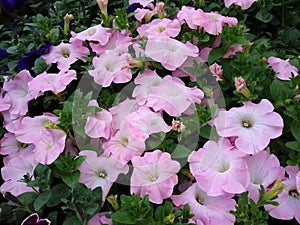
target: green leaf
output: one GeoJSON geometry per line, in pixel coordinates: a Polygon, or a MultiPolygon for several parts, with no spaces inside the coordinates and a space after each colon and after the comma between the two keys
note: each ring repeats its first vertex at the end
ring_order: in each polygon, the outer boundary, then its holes
{"type": "Polygon", "coordinates": [[[51,66],[52,65],[48,65],[45,60],[46,59],[44,59],[41,57],[35,60],[34,68],[33,66],[32,70],[37,74],[41,74],[43,72],[48,70],[51,66]]]}
{"type": "Polygon", "coordinates": [[[68,186],[72,186],[75,183],[79,181],[80,176],[80,172],[79,171],[75,171],[71,173],[70,174],[62,175],[62,179],[68,186]]]}
{"type": "Polygon", "coordinates": [[[82,222],[76,217],[78,216],[71,216],[67,218],[66,218],[63,223],[63,225],[82,225],[82,222]]]}
{"type": "Polygon", "coordinates": [[[210,125],[206,125],[200,128],[200,136],[201,136],[207,139],[212,140],[218,140],[219,137],[216,131],[216,128],[214,127],[208,126],[210,125]]]}
{"type": "Polygon", "coordinates": [[[296,151],[300,151],[300,142],[296,141],[292,142],[288,142],[285,144],[287,147],[296,151]]]}
{"type": "Polygon", "coordinates": [[[216,49],[212,49],[209,54],[208,59],[208,64],[210,65],[217,60],[221,58],[225,55],[226,51],[222,48],[214,48],[216,49]]]}
{"type": "Polygon", "coordinates": [[[271,21],[273,19],[273,15],[265,10],[263,9],[262,9],[255,15],[255,19],[256,18],[261,21],[265,23],[267,23],[271,21]]]}
{"type": "Polygon", "coordinates": [[[28,205],[35,201],[36,197],[37,199],[38,194],[35,192],[26,192],[24,193],[19,196],[18,197],[18,198],[23,204],[28,205]]]}
{"type": "Polygon", "coordinates": [[[101,204],[100,205],[102,204],[102,188],[100,187],[95,188],[92,192],[92,200],[93,202],[97,202],[101,204]]]}
{"type": "Polygon", "coordinates": [[[53,28],[55,29],[51,29],[49,33],[50,34],[50,38],[53,43],[57,42],[59,39],[59,29],[57,28],[53,28]]]}
{"type": "Polygon", "coordinates": [[[291,126],[291,131],[293,135],[298,142],[300,142],[300,123],[294,122],[293,122],[291,126]]]}
{"type": "Polygon", "coordinates": [[[119,211],[116,212],[112,214],[112,219],[114,223],[127,224],[136,224],[135,221],[135,219],[129,215],[128,214],[127,212],[119,210],[119,211]]]}
{"type": "Polygon", "coordinates": [[[77,157],[74,159],[73,166],[74,164],[73,169],[76,170],[77,170],[86,158],[86,156],[80,156],[78,157],[77,157]]]}
{"type": "Polygon", "coordinates": [[[47,202],[47,206],[49,207],[53,207],[61,203],[61,198],[67,198],[71,193],[70,194],[70,189],[64,184],[63,183],[59,183],[51,189],[52,193],[51,199],[47,202]]]}
{"type": "Polygon", "coordinates": [[[172,203],[168,201],[164,204],[164,215],[167,216],[172,213],[174,208],[172,203]]]}
{"type": "Polygon", "coordinates": [[[294,90],[291,89],[288,82],[284,81],[281,81],[277,79],[276,79],[271,83],[270,87],[270,91],[272,96],[274,100],[278,101],[279,100],[283,100],[283,101],[287,99],[292,98],[294,95],[294,90]]]}
{"type": "Polygon", "coordinates": [[[184,158],[188,156],[191,152],[191,150],[186,147],[182,145],[176,145],[176,147],[174,151],[173,151],[171,155],[173,159],[184,158]]]}
{"type": "Polygon", "coordinates": [[[55,212],[52,212],[47,215],[47,220],[48,218],[51,222],[51,225],[57,225],[58,213],[58,211],[53,211],[55,212]]]}
{"type": "Polygon", "coordinates": [[[52,194],[51,190],[47,190],[49,191],[42,192],[40,193],[34,202],[33,206],[34,206],[35,211],[39,211],[48,201],[51,198],[52,194]]]}
{"type": "Polygon", "coordinates": [[[101,207],[101,204],[93,203],[89,203],[91,204],[84,204],[83,210],[85,214],[92,215],[96,214],[98,210],[99,211],[101,207]]]}

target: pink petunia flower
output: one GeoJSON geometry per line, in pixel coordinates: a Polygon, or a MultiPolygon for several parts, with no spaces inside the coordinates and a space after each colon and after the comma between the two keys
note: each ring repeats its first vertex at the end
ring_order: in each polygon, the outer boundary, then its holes
{"type": "Polygon", "coordinates": [[[228,24],[229,26],[233,26],[237,25],[238,21],[237,19],[233,17],[229,17],[218,14],[219,13],[209,12],[209,13],[197,10],[197,13],[194,13],[192,19],[193,24],[194,24],[202,28],[208,33],[213,35],[217,35],[221,33],[225,24],[228,24]]]}
{"type": "Polygon", "coordinates": [[[14,114],[12,114],[8,111],[5,111],[1,112],[1,113],[3,117],[3,124],[6,130],[11,133],[15,133],[18,129],[21,124],[21,120],[26,116],[21,116],[14,114]]]}
{"type": "Polygon", "coordinates": [[[21,154],[28,151],[31,152],[33,151],[34,145],[30,144],[24,144],[20,142],[16,139],[15,134],[11,133],[5,133],[3,138],[1,139],[0,144],[0,154],[3,155],[9,155],[10,158],[18,157],[21,154]]]}
{"type": "Polygon", "coordinates": [[[32,143],[37,144],[41,139],[44,130],[45,132],[49,126],[55,126],[58,122],[59,117],[51,113],[44,113],[44,115],[38,116],[32,117],[34,118],[28,117],[24,117],[21,122],[20,126],[18,128],[15,133],[17,140],[23,143],[32,143]]]}
{"type": "Polygon", "coordinates": [[[5,81],[3,85],[3,90],[5,90],[10,98],[10,100],[11,106],[9,110],[10,114],[22,115],[22,116],[26,114],[28,111],[28,102],[33,99],[33,96],[29,93],[28,88],[28,82],[29,82],[33,79],[30,74],[28,70],[22,70],[17,74],[13,80],[5,81]]]}
{"type": "Polygon", "coordinates": [[[50,73],[44,72],[35,77],[35,78],[28,83],[29,89],[29,93],[35,98],[36,98],[43,93],[47,91],[51,91],[56,95],[64,90],[65,90],[68,85],[72,80],[76,80],[76,71],[74,70],[68,70],[64,71],[60,71],[58,74],[54,73],[50,73]]]}
{"type": "Polygon", "coordinates": [[[244,51],[243,50],[243,46],[241,45],[232,45],[229,49],[225,54],[223,57],[224,58],[233,58],[235,55],[235,53],[240,52],[244,51]]]}
{"type": "Polygon", "coordinates": [[[145,106],[142,106],[136,111],[128,115],[127,120],[130,127],[140,129],[145,137],[146,138],[148,138],[151,134],[161,132],[165,132],[165,133],[169,132],[171,127],[167,125],[163,118],[162,113],[153,111],[149,108],[145,106]]]}
{"type": "Polygon", "coordinates": [[[98,84],[104,86],[102,87],[107,87],[111,85],[111,83],[125,83],[131,80],[132,76],[131,69],[129,68],[128,61],[128,57],[130,57],[130,55],[126,53],[120,55],[109,53],[105,54],[102,54],[102,55],[98,57],[94,57],[93,60],[94,69],[88,71],[91,76],[94,77],[94,81],[98,84]]]}
{"type": "Polygon", "coordinates": [[[177,19],[172,20],[165,18],[163,19],[155,19],[150,22],[151,23],[140,25],[137,29],[138,32],[141,37],[157,36],[157,35],[161,36],[170,37],[176,37],[179,33],[181,29],[181,25],[177,19]]]}
{"type": "Polygon", "coordinates": [[[35,145],[36,146],[33,150],[33,156],[36,161],[42,164],[48,165],[54,162],[59,156],[63,151],[65,147],[66,135],[64,131],[56,129],[46,129],[48,130],[43,130],[40,139],[35,145]]]}
{"type": "Polygon", "coordinates": [[[151,87],[151,92],[148,96],[146,106],[153,108],[155,112],[162,110],[166,111],[170,115],[176,117],[180,116],[182,113],[186,112],[192,108],[194,108],[194,103],[200,103],[202,98],[204,97],[204,93],[196,87],[190,88],[185,86],[184,82],[183,82],[178,78],[167,75],[162,80],[158,86],[151,87]]]}
{"type": "Polygon", "coordinates": [[[212,49],[213,48],[207,47],[205,47],[201,49],[199,55],[199,56],[203,62],[208,62],[208,57],[212,49]]]}
{"type": "Polygon", "coordinates": [[[136,98],[138,104],[140,105],[144,105],[146,102],[148,97],[151,92],[151,87],[157,86],[161,83],[162,79],[155,71],[149,70],[144,70],[146,71],[142,74],[137,74],[139,75],[135,78],[134,83],[138,85],[134,88],[132,96],[135,98],[136,98]]]}
{"type": "MultiPolygon", "coordinates": [[[[105,109],[101,109],[101,111],[95,113],[87,119],[85,126],[85,131],[87,135],[93,138],[97,138],[102,137],[106,139],[109,139],[112,134],[112,117],[111,113],[107,110],[105,109]]],[[[92,100],[89,104],[88,106],[97,106],[98,108],[98,104],[96,100],[92,100]]]]}
{"type": "Polygon", "coordinates": [[[265,189],[271,184],[279,178],[284,178],[284,170],[280,165],[280,163],[278,159],[275,155],[271,154],[266,151],[262,151],[255,155],[249,156],[246,157],[246,160],[250,174],[250,183],[247,189],[249,197],[255,201],[258,201],[259,197],[259,193],[260,185],[263,185],[265,189]]]}
{"type": "Polygon", "coordinates": [[[199,51],[198,47],[188,42],[185,44],[177,40],[167,37],[154,37],[150,36],[146,45],[145,50],[145,55],[156,61],[161,63],[166,69],[173,71],[178,68],[187,60],[188,56],[197,57],[199,51]]]}
{"type": "Polygon", "coordinates": [[[224,0],[225,4],[226,7],[228,8],[233,4],[240,6],[241,6],[241,9],[245,10],[251,7],[252,4],[258,0],[224,0]]]}
{"type": "Polygon", "coordinates": [[[249,102],[244,102],[244,106],[231,108],[229,111],[223,111],[219,112],[218,116],[214,119],[214,123],[218,134],[223,137],[236,137],[235,142],[235,146],[241,151],[248,154],[256,154],[261,151],[265,149],[268,145],[271,139],[278,137],[282,134],[283,124],[283,120],[279,114],[273,111],[274,108],[271,102],[266,99],[263,99],[257,104],[249,102]]]}
{"type": "Polygon", "coordinates": [[[151,17],[157,13],[156,9],[152,10],[144,8],[140,9],[142,8],[138,8],[135,10],[135,14],[134,17],[135,17],[137,21],[142,22],[143,18],[144,20],[144,17],[147,22],[151,20],[151,17]]]}
{"type": "Polygon", "coordinates": [[[294,218],[296,219],[299,224],[300,222],[300,189],[297,188],[296,177],[297,173],[299,173],[298,167],[296,166],[288,166],[284,169],[288,175],[288,179],[287,179],[281,182],[286,185],[286,188],[281,192],[275,200],[275,201],[279,203],[279,206],[267,205],[264,206],[267,211],[269,211],[270,216],[271,216],[277,219],[284,220],[290,220],[294,218]]]}
{"type": "Polygon", "coordinates": [[[28,154],[22,156],[24,157],[15,157],[8,161],[8,163],[1,168],[1,175],[4,181],[0,188],[0,192],[3,194],[7,192],[9,192],[16,196],[26,192],[31,192],[34,190],[30,187],[27,187],[25,182],[23,181],[24,177],[25,176],[29,176],[29,178],[34,175],[33,174],[34,170],[38,163],[39,162],[36,162],[32,156],[32,152],[28,154]]]}
{"type": "Polygon", "coordinates": [[[298,191],[300,192],[300,170],[296,175],[296,186],[298,191]]]}
{"type": "Polygon", "coordinates": [[[221,139],[217,142],[213,141],[207,141],[203,147],[197,151],[192,152],[188,158],[188,162],[190,163],[190,169],[197,182],[206,193],[211,196],[218,196],[223,195],[228,193],[233,194],[238,194],[246,191],[250,181],[250,177],[248,169],[247,164],[244,158],[244,154],[235,149],[227,139],[221,139]]]}
{"type": "Polygon", "coordinates": [[[10,96],[8,94],[4,94],[4,90],[2,88],[0,91],[0,97],[1,95],[0,102],[0,112],[8,111],[11,107],[11,103],[10,96]]]}
{"type": "Polygon", "coordinates": [[[128,165],[121,164],[113,158],[103,154],[98,157],[95,151],[88,150],[84,150],[78,154],[82,156],[86,156],[86,158],[79,168],[80,172],[80,177],[79,182],[84,183],[88,188],[94,189],[98,187],[102,187],[102,201],[104,202],[109,191],[112,185],[116,180],[120,173],[126,174],[129,169],[128,165]]]}
{"type": "Polygon", "coordinates": [[[102,213],[98,213],[91,218],[88,222],[88,225],[103,225],[101,224],[113,225],[112,219],[105,216],[108,212],[100,212],[102,213]]]}
{"type": "Polygon", "coordinates": [[[146,147],[145,146],[145,138],[140,130],[135,128],[130,128],[127,123],[123,123],[119,130],[108,140],[103,142],[103,148],[107,154],[110,154],[110,158],[111,157],[119,161],[120,163],[125,164],[129,162],[134,156],[140,156],[144,151],[146,147]]]}
{"type": "Polygon", "coordinates": [[[93,51],[100,55],[106,52],[106,53],[110,52],[110,54],[113,54],[120,55],[124,53],[128,53],[128,48],[132,43],[132,39],[127,35],[123,34],[116,30],[113,30],[109,39],[105,44],[99,43],[95,43],[91,42],[90,45],[93,51]]]}
{"type": "Polygon", "coordinates": [[[88,48],[82,45],[82,42],[77,40],[71,43],[65,43],[61,42],[58,46],[51,46],[49,53],[42,55],[42,56],[48,64],[55,63],[57,63],[57,68],[61,70],[68,70],[73,63],[80,59],[80,60],[84,61],[83,56],[87,56],[91,53],[90,52],[88,48]]]}
{"type": "Polygon", "coordinates": [[[292,77],[292,73],[294,77],[298,75],[298,69],[294,66],[293,66],[289,63],[289,59],[283,60],[279,58],[275,57],[269,57],[268,59],[268,63],[271,68],[275,71],[276,75],[277,78],[283,80],[290,80],[292,77]]]}
{"type": "Polygon", "coordinates": [[[196,10],[195,9],[194,7],[184,6],[183,6],[181,10],[178,12],[177,17],[180,22],[181,22],[185,21],[189,27],[189,28],[194,29],[198,28],[196,27],[198,26],[194,24],[192,19],[195,14],[203,13],[204,12],[200,9],[196,10]]]}
{"type": "Polygon", "coordinates": [[[132,99],[127,99],[122,102],[111,108],[109,110],[113,116],[112,123],[113,128],[115,131],[121,128],[121,125],[122,127],[124,123],[127,123],[127,116],[131,113],[137,110],[139,107],[136,101],[132,99]]]}
{"type": "Polygon", "coordinates": [[[144,156],[142,157],[137,156],[132,159],[132,163],[134,168],[131,178],[131,193],[139,194],[142,197],[149,194],[149,200],[154,203],[158,204],[162,203],[164,199],[171,197],[173,191],[173,187],[177,184],[178,180],[176,173],[180,170],[180,164],[176,161],[172,160],[170,154],[159,150],[156,150],[152,152],[146,152],[144,156]]]}
{"type": "Polygon", "coordinates": [[[219,224],[233,225],[235,222],[235,217],[229,211],[235,209],[236,202],[232,199],[232,195],[225,195],[214,197],[210,196],[204,191],[200,187],[197,183],[195,183],[180,195],[173,195],[171,198],[176,206],[182,207],[187,203],[190,207],[190,212],[194,215],[193,220],[200,220],[202,225],[221,225],[219,224]]]}
{"type": "Polygon", "coordinates": [[[71,32],[72,37],[70,39],[71,42],[73,42],[77,40],[86,41],[92,41],[97,42],[101,45],[106,45],[109,40],[111,35],[110,30],[109,28],[106,28],[101,25],[103,24],[99,24],[99,25],[94,26],[87,29],[78,33],[76,33],[72,31],[71,32]]]}

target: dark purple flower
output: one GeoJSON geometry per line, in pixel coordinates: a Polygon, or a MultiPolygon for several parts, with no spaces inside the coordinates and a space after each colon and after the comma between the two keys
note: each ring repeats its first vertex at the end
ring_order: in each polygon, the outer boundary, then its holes
{"type": "Polygon", "coordinates": [[[16,8],[20,8],[20,7],[24,6],[24,5],[26,1],[27,0],[0,0],[0,2],[2,6],[3,9],[8,12],[13,12],[16,8]]]}
{"type": "Polygon", "coordinates": [[[6,50],[2,49],[0,49],[0,58],[4,58],[8,57],[8,54],[6,50]]]}
{"type": "Polygon", "coordinates": [[[33,213],[35,214],[32,214],[26,218],[25,219],[21,224],[22,225],[50,225],[51,222],[47,219],[39,219],[39,217],[37,213],[33,213]]]}
{"type": "MultiPolygon", "coordinates": [[[[142,8],[144,7],[140,4],[138,3],[134,3],[130,5],[127,9],[127,14],[134,12],[137,8],[142,8]]],[[[131,21],[136,20],[134,16],[132,16],[128,19],[131,21]]]]}
{"type": "Polygon", "coordinates": [[[19,70],[23,70],[26,69],[32,72],[31,69],[34,65],[36,59],[48,51],[52,44],[51,42],[47,42],[47,45],[39,49],[30,51],[30,52],[24,54],[20,60],[18,62],[18,66],[19,70]]]}

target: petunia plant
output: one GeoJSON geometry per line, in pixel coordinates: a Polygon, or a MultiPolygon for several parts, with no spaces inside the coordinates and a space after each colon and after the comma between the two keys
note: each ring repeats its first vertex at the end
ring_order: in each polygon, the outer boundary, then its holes
{"type": "Polygon", "coordinates": [[[300,55],[299,6],[292,1],[266,0],[220,0],[216,1],[186,0],[163,1],[147,0],[111,0],[13,1],[0,0],[1,31],[0,56],[1,87],[0,108],[2,126],[0,134],[1,183],[0,224],[101,225],[99,224],[204,225],[300,224],[300,141],[300,75],[300,55]]]}

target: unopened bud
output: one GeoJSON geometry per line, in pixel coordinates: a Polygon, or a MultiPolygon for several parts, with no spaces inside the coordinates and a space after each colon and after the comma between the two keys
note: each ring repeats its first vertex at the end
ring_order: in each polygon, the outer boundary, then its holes
{"type": "Polygon", "coordinates": [[[129,55],[126,57],[128,63],[127,68],[142,68],[144,67],[144,63],[143,62],[133,58],[129,55]]]}
{"type": "Polygon", "coordinates": [[[185,126],[181,121],[177,121],[173,119],[172,122],[172,130],[179,132],[180,132],[184,131],[186,127],[185,126]]]}
{"type": "Polygon", "coordinates": [[[106,18],[108,18],[107,8],[108,4],[108,0],[96,0],[101,12],[105,17],[106,18]]]}
{"type": "Polygon", "coordinates": [[[223,71],[221,66],[216,63],[215,63],[211,65],[210,64],[209,68],[211,72],[216,79],[216,81],[222,81],[223,79],[222,80],[222,75],[223,71]]]}
{"type": "Polygon", "coordinates": [[[159,18],[161,18],[161,19],[165,17],[166,15],[164,6],[164,2],[160,2],[156,3],[156,10],[159,18]]]}
{"type": "Polygon", "coordinates": [[[173,224],[174,223],[175,215],[172,213],[170,214],[164,218],[164,223],[167,224],[173,224]]]}
{"type": "Polygon", "coordinates": [[[276,181],[270,190],[264,195],[263,199],[267,201],[276,198],[276,196],[282,192],[286,187],[286,185],[282,183],[281,179],[277,179],[276,181]]]}
{"type": "Polygon", "coordinates": [[[117,199],[118,195],[111,195],[106,198],[107,200],[113,208],[116,212],[119,208],[119,204],[117,199]]]}
{"type": "Polygon", "coordinates": [[[249,89],[247,88],[245,80],[241,77],[235,77],[235,83],[236,91],[243,94],[246,98],[249,98],[251,94],[250,93],[249,89]]]}
{"type": "Polygon", "coordinates": [[[65,35],[67,35],[69,31],[70,27],[70,23],[73,18],[73,16],[74,15],[70,14],[67,13],[64,18],[64,31],[65,35]]]}

